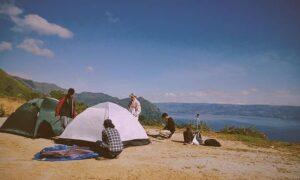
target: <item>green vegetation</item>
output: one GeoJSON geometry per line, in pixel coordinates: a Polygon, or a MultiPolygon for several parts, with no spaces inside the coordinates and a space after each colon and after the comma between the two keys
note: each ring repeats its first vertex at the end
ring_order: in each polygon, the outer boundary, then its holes
{"type": "Polygon", "coordinates": [[[262,132],[261,132],[254,127],[236,127],[232,126],[228,127],[227,126],[225,127],[219,131],[220,133],[227,134],[234,134],[243,135],[247,137],[251,137],[265,139],[267,138],[265,134],[262,132]]]}
{"type": "Polygon", "coordinates": [[[206,132],[211,131],[211,129],[207,123],[203,121],[200,121],[199,128],[199,130],[202,132],[206,132]]]}
{"type": "Polygon", "coordinates": [[[176,124],[176,127],[179,129],[186,129],[187,126],[190,126],[191,127],[193,131],[197,131],[197,130],[201,132],[208,132],[212,131],[212,130],[206,122],[202,121],[201,120],[198,126],[198,130],[197,127],[195,124],[189,124],[191,125],[185,124],[176,124]]]}
{"type": "Polygon", "coordinates": [[[49,94],[51,97],[59,100],[63,97],[64,97],[65,94],[64,91],[60,90],[54,90],[49,93],[49,94]]]}
{"type": "Polygon", "coordinates": [[[17,97],[17,98],[29,100],[36,97],[40,97],[41,95],[38,93],[34,92],[29,88],[11,76],[1,69],[0,70],[0,96],[5,97],[17,97]]]}
{"type": "Polygon", "coordinates": [[[275,141],[269,140],[262,138],[249,136],[245,135],[237,134],[217,133],[213,133],[211,132],[208,134],[204,134],[207,136],[208,136],[220,139],[227,140],[235,141],[239,141],[249,146],[259,147],[268,148],[272,148],[280,151],[284,151],[290,153],[288,154],[292,154],[296,155],[300,160],[300,154],[299,156],[300,148],[300,144],[298,143],[292,143],[279,141],[275,141]]]}
{"type": "Polygon", "coordinates": [[[29,88],[35,92],[37,92],[45,94],[49,94],[51,91],[56,90],[61,90],[63,91],[64,89],[60,87],[55,84],[51,83],[37,82],[32,80],[26,79],[19,77],[15,76],[11,76],[22,83],[29,88]]]}
{"type": "Polygon", "coordinates": [[[82,112],[87,108],[89,107],[84,103],[80,102],[78,102],[76,100],[76,111],[78,114],[82,112]]]}
{"type": "Polygon", "coordinates": [[[139,121],[142,125],[151,126],[159,126],[162,124],[157,120],[151,120],[147,119],[144,115],[140,115],[139,117],[139,121]]]}

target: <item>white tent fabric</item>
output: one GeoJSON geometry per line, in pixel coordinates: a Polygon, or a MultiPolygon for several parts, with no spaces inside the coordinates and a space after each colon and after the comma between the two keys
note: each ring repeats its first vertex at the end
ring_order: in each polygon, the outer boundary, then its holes
{"type": "Polygon", "coordinates": [[[98,140],[102,140],[102,130],[104,129],[103,124],[104,120],[108,118],[111,119],[117,130],[119,131],[122,141],[126,141],[144,139],[149,139],[144,129],[136,117],[131,114],[128,110],[114,103],[109,102],[105,102],[88,108],[77,116],[66,128],[59,138],[66,139],[80,140],[94,142],[98,140]]]}

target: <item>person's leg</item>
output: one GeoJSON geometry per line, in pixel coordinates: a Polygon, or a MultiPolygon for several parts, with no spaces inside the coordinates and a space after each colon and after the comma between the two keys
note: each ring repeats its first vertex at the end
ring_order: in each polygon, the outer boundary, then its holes
{"type": "Polygon", "coordinates": [[[60,118],[61,124],[61,125],[65,130],[66,125],[65,127],[65,116],[61,116],[60,118]]]}
{"type": "Polygon", "coordinates": [[[72,118],[68,117],[66,117],[66,126],[68,126],[68,125],[72,120],[72,118]]]}
{"type": "Polygon", "coordinates": [[[65,128],[66,128],[68,124],[68,117],[64,116],[63,115],[64,127],[65,128]]]}
{"type": "Polygon", "coordinates": [[[96,146],[94,151],[96,152],[101,156],[106,158],[110,158],[111,157],[109,153],[109,150],[104,146],[102,141],[96,141],[96,146]]]}

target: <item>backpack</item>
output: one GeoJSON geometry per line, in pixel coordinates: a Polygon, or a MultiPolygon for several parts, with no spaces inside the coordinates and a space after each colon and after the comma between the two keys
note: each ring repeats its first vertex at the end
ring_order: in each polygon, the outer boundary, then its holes
{"type": "Polygon", "coordinates": [[[207,146],[212,146],[219,147],[222,145],[215,139],[207,139],[206,141],[205,139],[204,145],[207,146]]]}

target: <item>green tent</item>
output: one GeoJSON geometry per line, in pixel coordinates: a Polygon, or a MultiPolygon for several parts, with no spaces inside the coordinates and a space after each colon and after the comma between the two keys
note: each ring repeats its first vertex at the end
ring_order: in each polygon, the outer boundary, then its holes
{"type": "Polygon", "coordinates": [[[55,109],[58,102],[56,99],[50,98],[42,98],[40,99],[34,99],[29,101],[21,106],[10,116],[8,118],[1,127],[0,131],[5,132],[13,133],[14,134],[18,134],[30,137],[51,137],[59,135],[63,132],[63,129],[60,121],[55,118],[55,109]]]}

